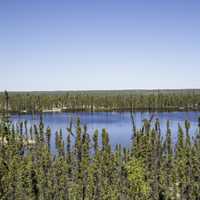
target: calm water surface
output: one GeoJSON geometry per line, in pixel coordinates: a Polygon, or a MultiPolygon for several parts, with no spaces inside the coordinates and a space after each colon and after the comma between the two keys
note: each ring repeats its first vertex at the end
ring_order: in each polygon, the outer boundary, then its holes
{"type": "MultiPolygon", "coordinates": [[[[81,120],[81,124],[88,126],[88,132],[91,136],[94,133],[95,129],[99,129],[99,134],[103,128],[106,128],[109,133],[110,137],[110,142],[113,147],[117,144],[121,144],[125,147],[129,147],[132,133],[132,126],[131,122],[130,113],[126,112],[122,113],[113,112],[103,113],[105,112],[93,113],[86,113],[88,112],[81,113],[45,113],[43,119],[44,117],[44,122],[46,129],[49,125],[52,131],[52,145],[55,149],[54,142],[55,132],[61,128],[63,132],[64,140],[66,137],[66,129],[69,125],[70,119],[73,119],[75,125],[76,120],[79,116],[81,120]]],[[[153,113],[143,112],[145,113],[139,112],[135,112],[135,119],[137,128],[141,128],[143,119],[150,119],[151,116],[154,115],[154,119],[159,118],[160,120],[162,135],[165,135],[166,129],[166,121],[170,119],[170,124],[173,134],[173,138],[175,142],[177,135],[178,127],[178,123],[184,126],[184,121],[188,119],[191,123],[191,129],[190,131],[192,136],[196,134],[198,130],[198,119],[200,116],[200,112],[171,112],[169,113],[165,112],[153,113]]],[[[16,123],[27,120],[29,127],[34,124],[39,124],[39,115],[33,116],[28,114],[26,115],[12,115],[11,119],[13,123],[16,123]]]]}

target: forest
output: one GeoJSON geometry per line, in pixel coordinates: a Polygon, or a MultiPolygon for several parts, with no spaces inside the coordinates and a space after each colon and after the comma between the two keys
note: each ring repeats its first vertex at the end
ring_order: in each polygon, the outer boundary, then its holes
{"type": "MultiPolygon", "coordinates": [[[[56,133],[52,132],[51,127],[47,127],[43,121],[43,113],[41,109],[46,103],[51,106],[51,98],[53,99],[52,103],[58,100],[61,101],[64,96],[49,96],[41,95],[39,104],[40,120],[39,124],[28,126],[28,121],[24,121],[14,124],[10,119],[11,105],[16,106],[20,98],[24,97],[24,102],[27,101],[28,96],[17,95],[11,96],[6,91],[2,97],[3,110],[0,119],[0,199],[5,200],[19,200],[23,199],[32,200],[111,200],[200,200],[200,116],[196,128],[196,132],[192,132],[190,123],[187,119],[183,125],[177,124],[178,128],[178,134],[172,131],[169,120],[166,124],[166,133],[161,133],[161,128],[159,119],[144,119],[142,127],[138,128],[135,122],[133,109],[130,113],[130,117],[132,128],[129,148],[118,144],[113,148],[110,143],[109,134],[106,129],[99,130],[95,129],[94,133],[89,133],[86,125],[82,125],[79,117],[74,125],[71,121],[66,124],[65,135],[62,129],[58,129],[56,133]],[[173,134],[177,134],[177,140],[173,140],[173,134]],[[56,148],[52,149],[54,143],[56,148]],[[46,100],[42,103],[41,99],[46,100]]],[[[187,100],[194,103],[198,102],[198,95],[190,94],[186,94],[192,97],[187,100]]],[[[181,95],[177,95],[175,103],[181,103],[181,95]]],[[[170,99],[169,94],[161,96],[170,99]]],[[[28,97],[33,99],[37,97],[32,95],[28,97]]],[[[147,94],[144,99],[151,98],[147,94]]],[[[175,99],[174,93],[170,98],[175,99]]],[[[118,103],[123,99],[116,99],[118,103]]],[[[112,101],[116,100],[114,95],[112,101]]]]}
{"type": "Polygon", "coordinates": [[[105,128],[101,131],[96,130],[91,136],[87,130],[87,126],[82,125],[79,118],[74,126],[70,123],[66,126],[67,138],[63,137],[62,129],[57,131],[55,139],[56,151],[52,152],[51,146],[52,136],[52,132],[50,127],[44,128],[43,118],[41,113],[39,126],[35,125],[28,128],[27,121],[15,125],[10,122],[8,113],[4,111],[0,124],[0,199],[5,200],[21,199],[44,200],[49,199],[62,200],[200,200],[200,117],[196,133],[192,134],[190,130],[190,122],[186,120],[183,127],[178,123],[178,138],[175,143],[172,139],[172,133],[169,120],[166,125],[167,130],[164,136],[161,135],[159,118],[153,121],[148,119],[144,120],[142,128],[138,129],[135,125],[133,112],[131,115],[132,123],[132,139],[130,138],[130,148],[125,148],[120,145],[116,145],[115,149],[112,150],[109,139],[109,134],[105,128]]]}
{"type": "MultiPolygon", "coordinates": [[[[195,111],[200,110],[200,90],[136,90],[114,91],[81,91],[77,92],[73,91],[59,92],[9,92],[9,111],[12,113],[30,113],[34,114],[42,111],[45,112],[64,112],[85,111],[90,112],[105,111],[195,111]]],[[[0,93],[0,111],[3,112],[5,103],[4,93],[0,93]]]]}

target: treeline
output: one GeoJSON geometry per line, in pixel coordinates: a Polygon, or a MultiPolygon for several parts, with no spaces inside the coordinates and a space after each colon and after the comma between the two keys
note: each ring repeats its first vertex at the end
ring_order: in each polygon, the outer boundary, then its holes
{"type": "MultiPolygon", "coordinates": [[[[101,111],[132,111],[130,110],[139,111],[167,111],[190,110],[200,110],[200,94],[199,90],[192,90],[180,91],[182,90],[176,92],[170,91],[133,92],[124,91],[120,92],[85,92],[47,93],[9,93],[9,111],[15,113],[34,113],[43,111],[44,112],[76,111],[86,111],[90,112],[101,111]]],[[[0,93],[0,111],[3,112],[5,101],[4,93],[0,93]]]]}
{"type": "Polygon", "coordinates": [[[157,119],[153,125],[150,120],[145,120],[142,128],[138,130],[135,126],[133,117],[133,135],[131,148],[123,148],[117,144],[115,150],[112,150],[109,141],[109,135],[104,128],[100,134],[97,130],[90,138],[86,126],[82,126],[78,118],[75,133],[70,126],[67,130],[67,134],[66,139],[63,135],[61,130],[57,131],[55,140],[56,148],[56,152],[51,152],[52,138],[51,128],[44,129],[44,125],[41,118],[39,126],[34,126],[29,129],[27,127],[27,122],[22,123],[17,127],[11,124],[6,120],[1,121],[0,132],[0,199],[4,200],[23,199],[44,200],[48,199],[57,200],[148,200],[200,200],[200,121],[198,131],[192,139],[190,136],[190,124],[187,120],[184,127],[178,126],[178,138],[175,145],[172,140],[172,133],[168,121],[165,137],[161,136],[159,120],[157,119]],[[101,144],[99,141],[101,136],[101,144]]]}

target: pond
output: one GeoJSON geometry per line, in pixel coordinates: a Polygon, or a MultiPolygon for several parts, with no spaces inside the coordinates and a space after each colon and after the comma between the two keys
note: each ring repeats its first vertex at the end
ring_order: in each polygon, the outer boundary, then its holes
{"type": "MultiPolygon", "coordinates": [[[[84,112],[79,112],[75,113],[44,113],[43,118],[45,128],[50,127],[52,131],[52,144],[53,148],[55,148],[54,144],[55,132],[61,128],[63,133],[63,138],[66,139],[66,135],[67,131],[66,129],[69,125],[71,118],[75,127],[77,118],[80,117],[81,123],[83,125],[87,125],[89,134],[92,135],[97,128],[99,131],[99,136],[101,136],[101,132],[103,128],[106,128],[109,133],[110,138],[110,142],[113,148],[116,144],[120,144],[124,147],[128,147],[131,143],[132,129],[131,117],[129,112],[121,112],[123,113],[115,112],[98,112],[94,113],[84,112]]],[[[158,118],[160,119],[161,129],[162,135],[165,135],[166,131],[166,124],[167,120],[170,120],[170,125],[172,132],[173,136],[173,140],[176,141],[178,129],[178,122],[184,127],[184,121],[189,120],[191,124],[190,134],[193,136],[198,133],[198,119],[200,116],[200,112],[157,112],[153,113],[145,112],[135,112],[134,115],[137,128],[141,128],[143,119],[150,119],[153,114],[153,122],[158,118]]],[[[15,124],[19,122],[27,120],[28,122],[28,127],[34,124],[39,124],[40,115],[33,116],[28,114],[24,115],[11,115],[11,121],[15,124]]]]}

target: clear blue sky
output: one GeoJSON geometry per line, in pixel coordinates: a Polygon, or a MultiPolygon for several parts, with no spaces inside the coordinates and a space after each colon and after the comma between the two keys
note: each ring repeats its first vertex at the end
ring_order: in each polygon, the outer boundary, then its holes
{"type": "Polygon", "coordinates": [[[200,0],[195,0],[0,0],[0,90],[38,90],[115,89],[142,89],[165,88],[200,88],[200,0]]]}

